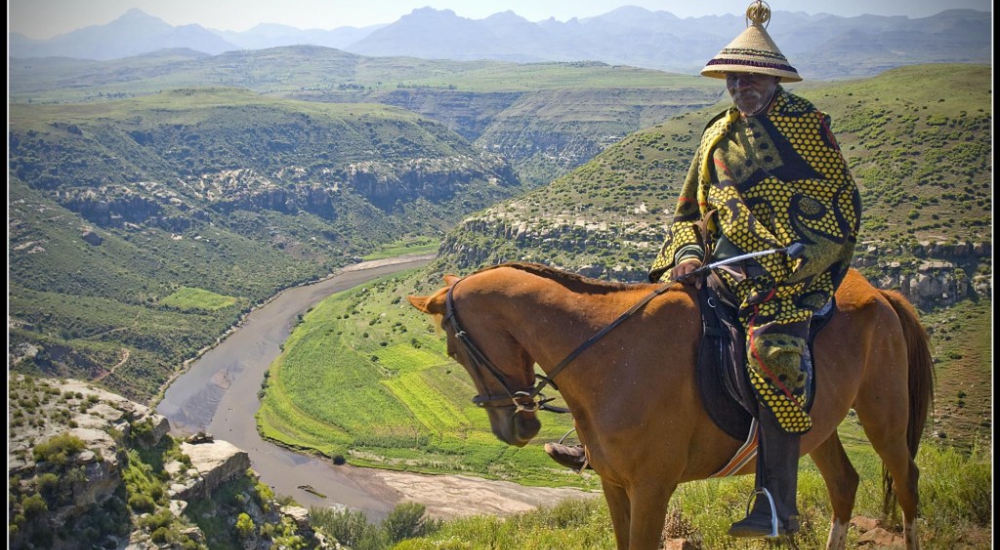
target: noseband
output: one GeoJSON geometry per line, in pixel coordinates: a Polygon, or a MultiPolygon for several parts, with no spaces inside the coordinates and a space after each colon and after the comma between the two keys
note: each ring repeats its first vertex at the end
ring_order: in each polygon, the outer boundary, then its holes
{"type": "Polygon", "coordinates": [[[670,286],[665,284],[652,291],[612,322],[580,345],[556,366],[547,377],[535,373],[536,385],[526,390],[513,390],[504,375],[475,344],[458,320],[453,297],[453,290],[462,279],[458,279],[448,290],[446,296],[446,315],[444,321],[449,323],[454,334],[462,344],[473,365],[472,371],[483,387],[487,387],[482,373],[483,369],[490,373],[504,388],[506,395],[499,394],[477,395],[472,400],[477,406],[485,408],[515,408],[514,415],[518,412],[532,412],[543,410],[559,413],[569,413],[568,409],[547,404],[555,399],[546,397],[541,391],[547,384],[559,391],[553,379],[580,354],[632,315],[652,299],[668,290],[670,286]],[[511,404],[494,404],[509,400],[511,404]]]}

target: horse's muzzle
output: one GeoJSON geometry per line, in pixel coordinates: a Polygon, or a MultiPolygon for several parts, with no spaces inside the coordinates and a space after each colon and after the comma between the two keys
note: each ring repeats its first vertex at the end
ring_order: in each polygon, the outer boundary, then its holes
{"type": "Polygon", "coordinates": [[[516,411],[512,408],[490,409],[488,414],[490,418],[492,430],[496,437],[507,444],[519,447],[523,447],[537,435],[541,427],[541,423],[534,412],[516,411]]]}

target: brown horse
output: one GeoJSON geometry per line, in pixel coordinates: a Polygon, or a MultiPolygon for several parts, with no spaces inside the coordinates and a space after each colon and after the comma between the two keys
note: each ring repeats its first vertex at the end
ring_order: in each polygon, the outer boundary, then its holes
{"type": "MultiPolygon", "coordinates": [[[[619,549],[657,549],[670,497],[679,483],[707,478],[725,465],[742,444],[718,428],[703,408],[695,382],[696,351],[701,334],[700,309],[691,286],[607,283],[533,264],[506,264],[483,269],[464,279],[446,275],[447,286],[430,296],[407,298],[420,311],[437,316],[446,332],[448,354],[468,370],[481,394],[473,399],[486,409],[495,436],[510,445],[525,446],[540,430],[535,364],[554,379],[539,384],[555,383],[576,421],[579,439],[587,446],[591,466],[600,477],[609,508],[619,549]],[[621,314],[657,289],[662,290],[628,317],[621,314]],[[622,318],[617,330],[605,330],[622,318]],[[594,340],[582,353],[581,343],[594,340]]],[[[801,438],[801,454],[810,454],[825,480],[834,511],[827,549],[844,549],[859,477],[838,438],[837,427],[853,407],[872,445],[884,463],[887,501],[894,492],[902,509],[907,550],[919,549],[916,528],[918,470],[914,460],[933,397],[933,375],[928,338],[911,305],[897,292],[877,290],[853,269],[836,293],[837,312],[815,340],[816,397],[811,412],[814,427],[801,438]]],[[[741,475],[755,472],[753,460],[738,471],[741,475]]]]}

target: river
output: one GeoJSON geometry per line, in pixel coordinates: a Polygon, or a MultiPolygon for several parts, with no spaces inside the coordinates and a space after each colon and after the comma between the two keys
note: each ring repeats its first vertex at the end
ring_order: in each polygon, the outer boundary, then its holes
{"type": "Polygon", "coordinates": [[[300,315],[324,298],[382,276],[425,266],[434,258],[431,254],[365,262],[347,267],[335,276],[311,285],[287,289],[248,315],[240,327],[190,365],[187,371],[172,382],[155,409],[169,420],[173,435],[181,437],[203,430],[248,452],[252,467],[277,494],[291,496],[303,506],[348,508],[364,512],[370,520],[382,520],[400,501],[411,500],[425,504],[430,515],[447,518],[474,513],[496,513],[502,515],[526,510],[542,504],[553,504],[562,498],[594,495],[573,489],[551,489],[521,486],[507,482],[491,481],[465,476],[433,476],[332,464],[330,460],[294,452],[264,441],[257,431],[254,416],[260,404],[257,395],[268,367],[276,358],[300,315]],[[303,490],[302,486],[310,486],[315,492],[303,490]]]}

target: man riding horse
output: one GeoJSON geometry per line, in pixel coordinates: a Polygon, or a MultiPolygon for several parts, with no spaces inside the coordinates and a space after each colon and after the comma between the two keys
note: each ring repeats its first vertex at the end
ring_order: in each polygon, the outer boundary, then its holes
{"type": "MultiPolygon", "coordinates": [[[[860,195],[830,128],[830,118],[809,102],[785,90],[779,83],[802,81],[764,29],[771,15],[768,6],[759,0],[747,8],[748,28],[711,60],[700,74],[724,80],[735,105],[713,118],[706,127],[684,183],[667,236],[648,276],[653,283],[678,281],[700,287],[704,281],[698,268],[715,261],[764,250],[786,248],[795,243],[804,244],[804,252],[796,258],[780,254],[761,255],[715,270],[723,285],[734,297],[746,336],[747,372],[757,400],[758,443],[755,502],[746,518],[731,525],[730,536],[757,537],[794,533],[799,529],[796,493],[800,437],[812,428],[808,405],[812,369],[807,340],[812,315],[829,302],[847,272],[856,243],[861,213],[860,195]]],[[[545,450],[560,464],[585,467],[585,450],[548,443],[545,450]]]]}

